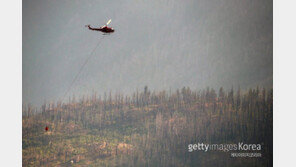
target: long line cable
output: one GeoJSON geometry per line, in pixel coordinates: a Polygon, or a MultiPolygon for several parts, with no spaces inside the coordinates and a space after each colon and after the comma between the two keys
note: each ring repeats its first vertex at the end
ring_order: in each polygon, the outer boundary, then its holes
{"type": "Polygon", "coordinates": [[[78,77],[82,71],[85,66],[88,62],[92,56],[97,47],[101,44],[102,41],[105,36],[104,34],[101,39],[100,39],[95,47],[91,52],[85,61],[80,68],[78,72],[71,83],[69,87],[65,93],[62,99],[62,102],[66,96],[75,82],[78,78],[78,77]]]}

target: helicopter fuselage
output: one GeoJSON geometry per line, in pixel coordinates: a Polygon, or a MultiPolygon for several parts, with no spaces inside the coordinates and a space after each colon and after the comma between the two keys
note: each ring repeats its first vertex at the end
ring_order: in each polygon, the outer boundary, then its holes
{"type": "Polygon", "coordinates": [[[100,31],[106,33],[113,33],[115,30],[113,28],[105,26],[103,27],[97,28],[93,28],[89,26],[91,25],[88,25],[88,28],[91,30],[96,31],[100,31]]]}

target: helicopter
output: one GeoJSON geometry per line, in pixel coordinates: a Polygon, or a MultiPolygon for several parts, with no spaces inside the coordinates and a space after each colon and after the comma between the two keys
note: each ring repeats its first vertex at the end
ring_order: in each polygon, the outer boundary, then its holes
{"type": "Polygon", "coordinates": [[[104,33],[104,35],[107,34],[113,33],[115,30],[113,28],[106,26],[109,25],[111,22],[111,18],[104,26],[97,28],[93,28],[89,25],[86,25],[86,28],[87,26],[89,30],[98,31],[100,31],[104,33]]]}

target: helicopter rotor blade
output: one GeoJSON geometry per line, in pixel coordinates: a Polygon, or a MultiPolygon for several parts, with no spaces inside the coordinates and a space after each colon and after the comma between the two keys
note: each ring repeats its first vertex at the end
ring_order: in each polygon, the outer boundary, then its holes
{"type": "Polygon", "coordinates": [[[111,18],[106,24],[106,26],[111,23],[111,18]]]}

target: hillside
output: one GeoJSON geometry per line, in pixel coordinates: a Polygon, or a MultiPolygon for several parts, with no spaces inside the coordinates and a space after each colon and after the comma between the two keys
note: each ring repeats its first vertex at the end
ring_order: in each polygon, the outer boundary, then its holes
{"type": "Polygon", "coordinates": [[[143,91],[133,93],[132,97],[121,94],[106,94],[102,96],[94,95],[77,99],[73,96],[68,103],[58,103],[45,104],[39,109],[35,109],[29,106],[23,106],[23,166],[198,166],[269,166],[272,162],[272,133],[273,91],[264,89],[251,89],[245,92],[231,90],[227,92],[222,88],[217,92],[213,89],[208,88],[204,90],[194,91],[185,87],[175,92],[151,92],[146,86],[143,91]],[[214,151],[205,153],[196,151],[188,152],[188,144],[200,142],[215,143],[262,143],[261,158],[230,158],[230,152],[214,151]],[[49,130],[45,131],[47,125],[49,130]]]}

